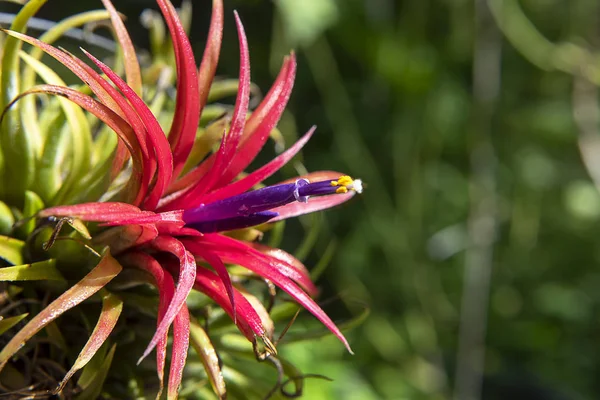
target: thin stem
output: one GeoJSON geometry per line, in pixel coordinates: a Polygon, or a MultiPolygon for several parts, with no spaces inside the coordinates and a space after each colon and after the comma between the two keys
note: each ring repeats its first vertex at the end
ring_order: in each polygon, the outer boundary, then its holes
{"type": "MultiPolygon", "coordinates": [[[[99,35],[77,28],[72,28],[65,32],[62,36],[84,42],[112,52],[116,51],[117,47],[114,41],[103,36],[99,35]]],[[[49,20],[34,17],[29,19],[27,26],[30,29],[42,31],[48,31],[58,24],[57,23],[49,20]]],[[[15,17],[15,14],[0,12],[0,24],[11,24],[15,17]]]]}
{"type": "Polygon", "coordinates": [[[490,284],[493,265],[493,250],[497,227],[496,170],[496,157],[491,138],[492,119],[500,85],[501,37],[493,21],[486,0],[475,0],[475,40],[473,54],[473,93],[474,105],[473,128],[473,146],[471,154],[470,211],[467,223],[468,227],[469,245],[465,259],[463,293],[461,311],[455,392],[455,400],[477,400],[481,398],[485,358],[485,343],[490,284]]]}

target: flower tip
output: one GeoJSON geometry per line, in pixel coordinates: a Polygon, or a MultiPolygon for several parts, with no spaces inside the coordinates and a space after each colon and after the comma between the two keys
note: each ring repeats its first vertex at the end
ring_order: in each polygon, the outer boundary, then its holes
{"type": "Polygon", "coordinates": [[[352,188],[353,190],[359,194],[361,194],[363,191],[363,184],[361,179],[356,179],[353,181],[352,188]]]}
{"type": "Polygon", "coordinates": [[[147,347],[143,354],[138,360],[136,364],[138,367],[144,359],[150,354],[156,345],[155,344],[151,342],[147,347]]]}
{"type": "Polygon", "coordinates": [[[363,190],[362,180],[358,179],[354,179],[347,175],[344,175],[336,180],[331,181],[331,187],[337,187],[335,192],[339,194],[344,194],[349,191],[353,191],[360,194],[363,190]]]}
{"type": "Polygon", "coordinates": [[[352,349],[348,341],[344,335],[340,332],[338,332],[339,334],[339,336],[336,332],[335,334],[342,343],[343,343],[347,350],[350,355],[355,355],[354,351],[352,349]]]}

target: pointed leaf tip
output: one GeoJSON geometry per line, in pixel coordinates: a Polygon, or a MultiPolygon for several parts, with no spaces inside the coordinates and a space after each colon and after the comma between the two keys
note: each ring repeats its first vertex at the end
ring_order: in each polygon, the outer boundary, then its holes
{"type": "Polygon", "coordinates": [[[67,373],[55,391],[55,393],[59,393],[75,373],[86,365],[103,345],[114,328],[122,311],[123,303],[120,298],[108,292],[102,299],[102,310],[97,323],[90,337],[71,368],[67,373]]]}
{"type": "Polygon", "coordinates": [[[179,277],[177,286],[173,297],[162,320],[156,330],[142,357],[138,360],[138,365],[154,349],[159,341],[166,333],[184,304],[190,291],[193,287],[196,276],[196,264],[193,256],[186,249],[182,242],[174,238],[166,236],[159,236],[151,242],[150,246],[159,251],[163,251],[175,255],[179,260],[179,277]]]}

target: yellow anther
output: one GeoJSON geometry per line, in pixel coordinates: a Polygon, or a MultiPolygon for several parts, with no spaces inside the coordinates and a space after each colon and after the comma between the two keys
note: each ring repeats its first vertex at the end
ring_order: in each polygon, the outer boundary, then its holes
{"type": "Polygon", "coordinates": [[[350,185],[354,182],[352,178],[350,176],[344,175],[345,176],[341,176],[337,181],[331,181],[331,186],[339,186],[344,187],[350,185]]]}
{"type": "Polygon", "coordinates": [[[340,187],[336,189],[336,193],[339,194],[343,194],[348,192],[348,189],[344,186],[340,186],[340,187]]]}
{"type": "Polygon", "coordinates": [[[343,186],[347,186],[352,184],[353,183],[353,179],[349,176],[345,175],[347,176],[343,176],[338,179],[338,185],[343,186]]]}

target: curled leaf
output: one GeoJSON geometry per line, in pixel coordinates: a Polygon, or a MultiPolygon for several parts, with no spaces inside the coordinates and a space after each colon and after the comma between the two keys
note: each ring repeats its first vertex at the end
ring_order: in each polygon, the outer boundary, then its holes
{"type": "Polygon", "coordinates": [[[123,302],[116,296],[110,293],[106,293],[103,297],[102,302],[102,310],[97,323],[90,337],[71,368],[67,373],[55,391],[55,393],[59,393],[74,374],[88,363],[107,339],[115,326],[122,310],[123,302]]]}
{"type": "Polygon", "coordinates": [[[179,240],[166,236],[159,236],[150,243],[154,249],[170,253],[176,256],[179,260],[179,277],[177,286],[171,302],[168,307],[163,319],[158,326],[154,335],[139,361],[140,362],[151,352],[168,330],[170,326],[185,303],[186,299],[194,284],[196,273],[196,264],[194,258],[191,254],[179,240]]]}
{"type": "Polygon", "coordinates": [[[14,265],[19,265],[24,263],[22,254],[25,244],[23,241],[6,236],[0,236],[0,257],[6,261],[14,265]]]}
{"type": "Polygon", "coordinates": [[[101,393],[104,382],[108,374],[114,355],[116,348],[116,344],[111,347],[111,348],[106,357],[102,363],[97,370],[92,380],[89,384],[76,398],[76,400],[93,400],[98,399],[101,393]]]}
{"type": "Polygon", "coordinates": [[[116,10],[110,0],[101,0],[104,6],[110,14],[111,21],[116,33],[116,36],[123,51],[126,77],[127,79],[127,83],[140,97],[142,93],[142,84],[140,68],[137,58],[136,52],[130,37],[125,27],[121,18],[116,10]]]}
{"type": "MultiPolygon", "coordinates": [[[[15,222],[13,214],[9,207],[2,201],[0,201],[0,235],[5,235],[9,233],[12,229],[14,222],[15,222]]],[[[0,169],[2,164],[0,160],[0,169]]],[[[0,159],[2,158],[0,153],[0,159]]],[[[1,154],[1,149],[0,152],[1,154]]]]}
{"type": "Polygon", "coordinates": [[[122,269],[119,263],[107,251],[98,265],[81,280],[51,303],[31,320],[6,344],[0,353],[0,370],[5,366],[8,361],[23,345],[28,340],[34,335],[51,322],[70,309],[76,306],[97,292],[115,277],[122,269]]]}
{"type": "MultiPolygon", "coordinates": [[[[35,156],[38,152],[36,147],[40,145],[40,140],[31,133],[21,128],[19,111],[14,108],[7,112],[0,125],[0,142],[4,163],[3,167],[4,183],[0,188],[0,192],[19,200],[32,181],[35,171],[35,156]]],[[[0,111],[4,109],[20,91],[20,78],[19,55],[22,43],[13,37],[8,37],[3,44],[0,71],[0,111]]],[[[25,31],[28,21],[47,0],[32,0],[25,4],[13,21],[11,28],[15,31],[25,31]]]]}
{"type": "Polygon", "coordinates": [[[179,388],[181,383],[188,352],[190,331],[190,318],[188,309],[186,304],[184,304],[179,311],[173,323],[173,339],[172,352],[169,376],[167,396],[168,400],[177,399],[179,388]]]}
{"type": "Polygon", "coordinates": [[[225,382],[219,363],[219,358],[213,345],[204,329],[193,319],[190,323],[190,339],[192,346],[195,350],[200,358],[214,391],[220,399],[225,399],[227,394],[226,389],[225,382]]]}
{"type": "MultiPolygon", "coordinates": [[[[70,159],[71,164],[69,169],[65,171],[63,181],[61,185],[59,199],[80,179],[88,172],[91,152],[92,136],[89,124],[82,110],[76,105],[64,98],[59,97],[59,103],[68,122],[71,141],[70,146],[70,159]]],[[[48,66],[24,52],[20,52],[20,56],[42,79],[47,84],[59,86],[66,86],[65,82],[48,66]]],[[[50,192],[50,189],[44,188],[49,184],[40,178],[47,176],[53,176],[44,170],[50,168],[56,169],[58,165],[54,164],[50,166],[41,164],[43,170],[37,172],[36,187],[39,185],[43,187],[42,193],[50,192]]],[[[23,115],[23,120],[28,120],[33,117],[30,115],[23,115]]]]}
{"type": "Polygon", "coordinates": [[[25,192],[25,196],[23,214],[24,219],[30,218],[20,226],[20,231],[25,235],[23,236],[28,236],[33,230],[35,226],[35,219],[33,218],[37,212],[44,208],[44,204],[42,200],[37,193],[29,190],[25,192]]]}

